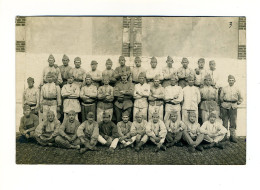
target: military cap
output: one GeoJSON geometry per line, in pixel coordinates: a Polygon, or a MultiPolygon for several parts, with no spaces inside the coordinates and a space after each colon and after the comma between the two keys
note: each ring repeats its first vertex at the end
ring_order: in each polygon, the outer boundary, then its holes
{"type": "Polygon", "coordinates": [[[106,60],[106,65],[108,63],[112,63],[112,60],[110,58],[106,60]]]}
{"type": "Polygon", "coordinates": [[[74,75],[70,72],[68,72],[67,77],[69,78],[73,77],[74,79],[74,75]]]}
{"type": "Polygon", "coordinates": [[[124,56],[120,56],[119,59],[120,61],[120,59],[124,59],[125,61],[125,57],[124,56]]]}
{"type": "Polygon", "coordinates": [[[54,56],[51,54],[50,54],[48,58],[48,60],[51,59],[55,60],[54,56]]]}
{"type": "Polygon", "coordinates": [[[182,62],[189,62],[187,58],[185,57],[183,57],[182,62]]]}
{"type": "Polygon", "coordinates": [[[228,77],[228,81],[230,79],[234,79],[235,81],[235,77],[233,75],[229,75],[228,77]]]}
{"type": "Polygon", "coordinates": [[[178,115],[178,111],[174,109],[174,111],[173,109],[170,113],[171,117],[173,115],[178,115]]]}
{"type": "Polygon", "coordinates": [[[98,62],[94,60],[92,60],[91,63],[91,65],[98,64],[98,62]]]}
{"type": "Polygon", "coordinates": [[[143,77],[145,78],[146,77],[146,73],[145,72],[141,72],[140,74],[139,72],[138,78],[143,77]]]}
{"type": "Polygon", "coordinates": [[[23,109],[24,111],[29,110],[31,110],[31,108],[28,104],[24,104],[23,109]]]}
{"type": "Polygon", "coordinates": [[[159,115],[158,110],[156,110],[152,113],[152,117],[159,117],[159,115]]]}
{"type": "Polygon", "coordinates": [[[53,111],[52,110],[48,110],[47,115],[55,115],[53,111]]]}
{"type": "Polygon", "coordinates": [[[138,111],[135,115],[135,117],[139,116],[143,116],[142,112],[140,111],[138,111]]]}
{"type": "Polygon", "coordinates": [[[198,61],[198,62],[202,62],[200,61],[205,62],[205,59],[204,58],[200,58],[198,61]]]}
{"type": "Polygon", "coordinates": [[[49,71],[46,75],[46,77],[50,77],[54,78],[55,77],[54,73],[50,72],[49,71]]]}
{"type": "Polygon", "coordinates": [[[27,77],[27,82],[31,81],[34,82],[34,78],[30,77],[28,79],[27,77]]]}
{"type": "Polygon", "coordinates": [[[154,55],[151,59],[151,62],[157,62],[156,56],[155,58],[154,55]]]}
{"type": "Polygon", "coordinates": [[[212,80],[211,76],[212,75],[208,74],[206,76],[205,74],[204,80],[211,79],[212,80]]]}
{"type": "Polygon", "coordinates": [[[188,115],[191,116],[196,116],[196,114],[195,110],[188,110],[188,115]]]}
{"type": "Polygon", "coordinates": [[[166,62],[173,62],[173,61],[172,57],[168,56],[166,62]]]}
{"type": "Polygon", "coordinates": [[[68,59],[69,61],[69,57],[65,54],[64,54],[62,59],[68,59]]]}
{"type": "Polygon", "coordinates": [[[105,75],[102,77],[102,81],[106,80],[110,80],[110,79],[109,75],[105,75]]]}
{"type": "Polygon", "coordinates": [[[94,118],[94,113],[92,112],[88,112],[87,117],[88,118],[94,118]]]}
{"type": "Polygon", "coordinates": [[[211,117],[215,117],[216,119],[217,115],[217,112],[216,111],[212,111],[212,113],[211,111],[208,117],[209,119],[211,117]]]}
{"type": "Polygon", "coordinates": [[[174,73],[170,75],[170,76],[171,79],[175,79],[177,82],[179,79],[177,75],[177,74],[174,73]]]}
{"type": "Polygon", "coordinates": [[[73,115],[74,115],[75,117],[76,113],[74,110],[70,110],[68,113],[68,114],[73,115]]]}
{"type": "Polygon", "coordinates": [[[85,79],[89,78],[92,79],[92,76],[88,73],[87,72],[85,79]]]}
{"type": "Polygon", "coordinates": [[[138,55],[136,58],[135,56],[135,61],[138,61],[136,60],[141,61],[141,59],[138,55]]]}
{"type": "Polygon", "coordinates": [[[76,61],[80,61],[81,63],[81,58],[79,57],[77,57],[74,59],[74,63],[76,61]]]}
{"type": "Polygon", "coordinates": [[[104,111],[103,113],[103,117],[110,117],[111,116],[109,112],[108,111],[104,111]]]}
{"type": "Polygon", "coordinates": [[[126,116],[129,117],[129,115],[128,111],[124,111],[122,114],[122,117],[126,116]]]}

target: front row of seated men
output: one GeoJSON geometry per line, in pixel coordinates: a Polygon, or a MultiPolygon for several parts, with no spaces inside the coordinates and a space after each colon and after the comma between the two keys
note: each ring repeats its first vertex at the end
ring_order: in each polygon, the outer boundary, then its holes
{"type": "Polygon", "coordinates": [[[108,147],[108,152],[113,153],[118,144],[120,149],[129,146],[135,147],[135,151],[140,151],[145,143],[149,140],[156,145],[155,152],[166,149],[173,146],[183,146],[182,141],[183,140],[187,142],[189,147],[188,149],[190,152],[201,151],[208,148],[216,147],[223,149],[224,147],[222,142],[224,141],[228,130],[219,122],[216,122],[217,115],[214,111],[209,114],[208,121],[205,121],[201,127],[196,118],[197,117],[195,111],[189,111],[188,114],[189,123],[187,124],[178,119],[179,115],[177,110],[171,111],[169,120],[164,123],[159,117],[157,111],[153,112],[152,119],[148,122],[143,119],[142,111],[136,113],[134,122],[130,122],[128,112],[124,112],[122,115],[122,121],[118,122],[117,125],[110,120],[111,116],[109,112],[104,111],[102,116],[103,120],[99,123],[95,121],[93,112],[89,112],[87,115],[87,120],[81,124],[76,118],[76,112],[72,110],[68,112],[68,116],[61,125],[60,121],[56,117],[53,111],[49,110],[47,113],[47,119],[39,124],[38,116],[31,113],[31,107],[25,104],[24,109],[24,116],[21,118],[20,129],[22,136],[21,138],[34,139],[42,146],[57,146],[61,148],[76,149],[83,153],[89,150],[97,150],[96,145],[99,143],[108,147]],[[203,141],[208,142],[201,145],[203,141]]]}

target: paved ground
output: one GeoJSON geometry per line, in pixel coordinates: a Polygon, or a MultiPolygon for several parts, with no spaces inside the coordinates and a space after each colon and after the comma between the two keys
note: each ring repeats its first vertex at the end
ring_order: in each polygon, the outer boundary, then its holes
{"type": "Polygon", "coordinates": [[[22,143],[17,141],[16,144],[16,163],[19,164],[108,164],[112,165],[115,164],[119,165],[123,164],[132,165],[137,165],[139,164],[144,165],[148,164],[153,165],[193,165],[197,164],[202,165],[244,165],[246,162],[246,138],[240,138],[238,143],[236,144],[230,142],[226,142],[225,149],[221,150],[217,148],[213,148],[209,150],[205,150],[204,152],[189,153],[186,146],[182,147],[172,147],[164,151],[153,153],[154,147],[152,144],[147,144],[144,149],[138,153],[131,148],[116,150],[114,154],[109,154],[104,151],[108,148],[102,146],[98,146],[98,151],[89,151],[82,155],[76,150],[69,150],[52,147],[42,147],[33,142],[22,143]]]}

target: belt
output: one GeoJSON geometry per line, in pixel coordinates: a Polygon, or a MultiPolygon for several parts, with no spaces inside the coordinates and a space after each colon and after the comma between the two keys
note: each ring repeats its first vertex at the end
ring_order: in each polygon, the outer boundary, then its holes
{"type": "Polygon", "coordinates": [[[202,98],[202,101],[215,101],[215,99],[206,99],[202,98]]]}
{"type": "Polygon", "coordinates": [[[44,98],[44,100],[56,100],[56,98],[44,98]]]}
{"type": "Polygon", "coordinates": [[[66,99],[79,99],[75,97],[76,98],[63,97],[64,101],[66,99]]]}
{"type": "Polygon", "coordinates": [[[94,102],[96,101],[92,102],[82,102],[83,105],[88,105],[96,103],[94,102]]]}
{"type": "Polygon", "coordinates": [[[31,104],[28,106],[32,107],[36,106],[36,104],[31,104]]]}
{"type": "Polygon", "coordinates": [[[172,102],[168,102],[165,104],[177,105],[181,104],[180,103],[176,103],[176,104],[172,102]]]}
{"type": "Polygon", "coordinates": [[[230,101],[224,100],[224,102],[231,103],[237,103],[237,101],[230,101]]]}
{"type": "Polygon", "coordinates": [[[150,100],[149,105],[154,106],[159,106],[163,105],[163,101],[151,101],[150,100]]]}
{"type": "Polygon", "coordinates": [[[83,80],[81,79],[74,79],[75,82],[83,82],[83,80]]]}

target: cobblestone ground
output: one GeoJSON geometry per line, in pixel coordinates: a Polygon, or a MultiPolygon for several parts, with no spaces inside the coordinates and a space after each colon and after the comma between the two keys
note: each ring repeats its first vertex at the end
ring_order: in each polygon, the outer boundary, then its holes
{"type": "Polygon", "coordinates": [[[82,155],[76,150],[68,150],[55,147],[43,147],[33,142],[16,142],[16,163],[19,164],[102,164],[119,165],[123,164],[128,165],[148,165],[146,164],[155,165],[193,165],[197,164],[202,165],[244,165],[246,162],[246,138],[240,138],[237,144],[229,142],[230,141],[225,142],[225,149],[221,150],[217,148],[213,148],[208,150],[204,150],[203,152],[189,153],[186,146],[182,147],[173,147],[169,148],[165,151],[161,151],[157,153],[153,153],[154,146],[148,143],[143,150],[138,153],[131,148],[121,149],[116,149],[115,154],[108,154],[106,151],[107,147],[98,146],[98,151],[89,151],[82,155]]]}

